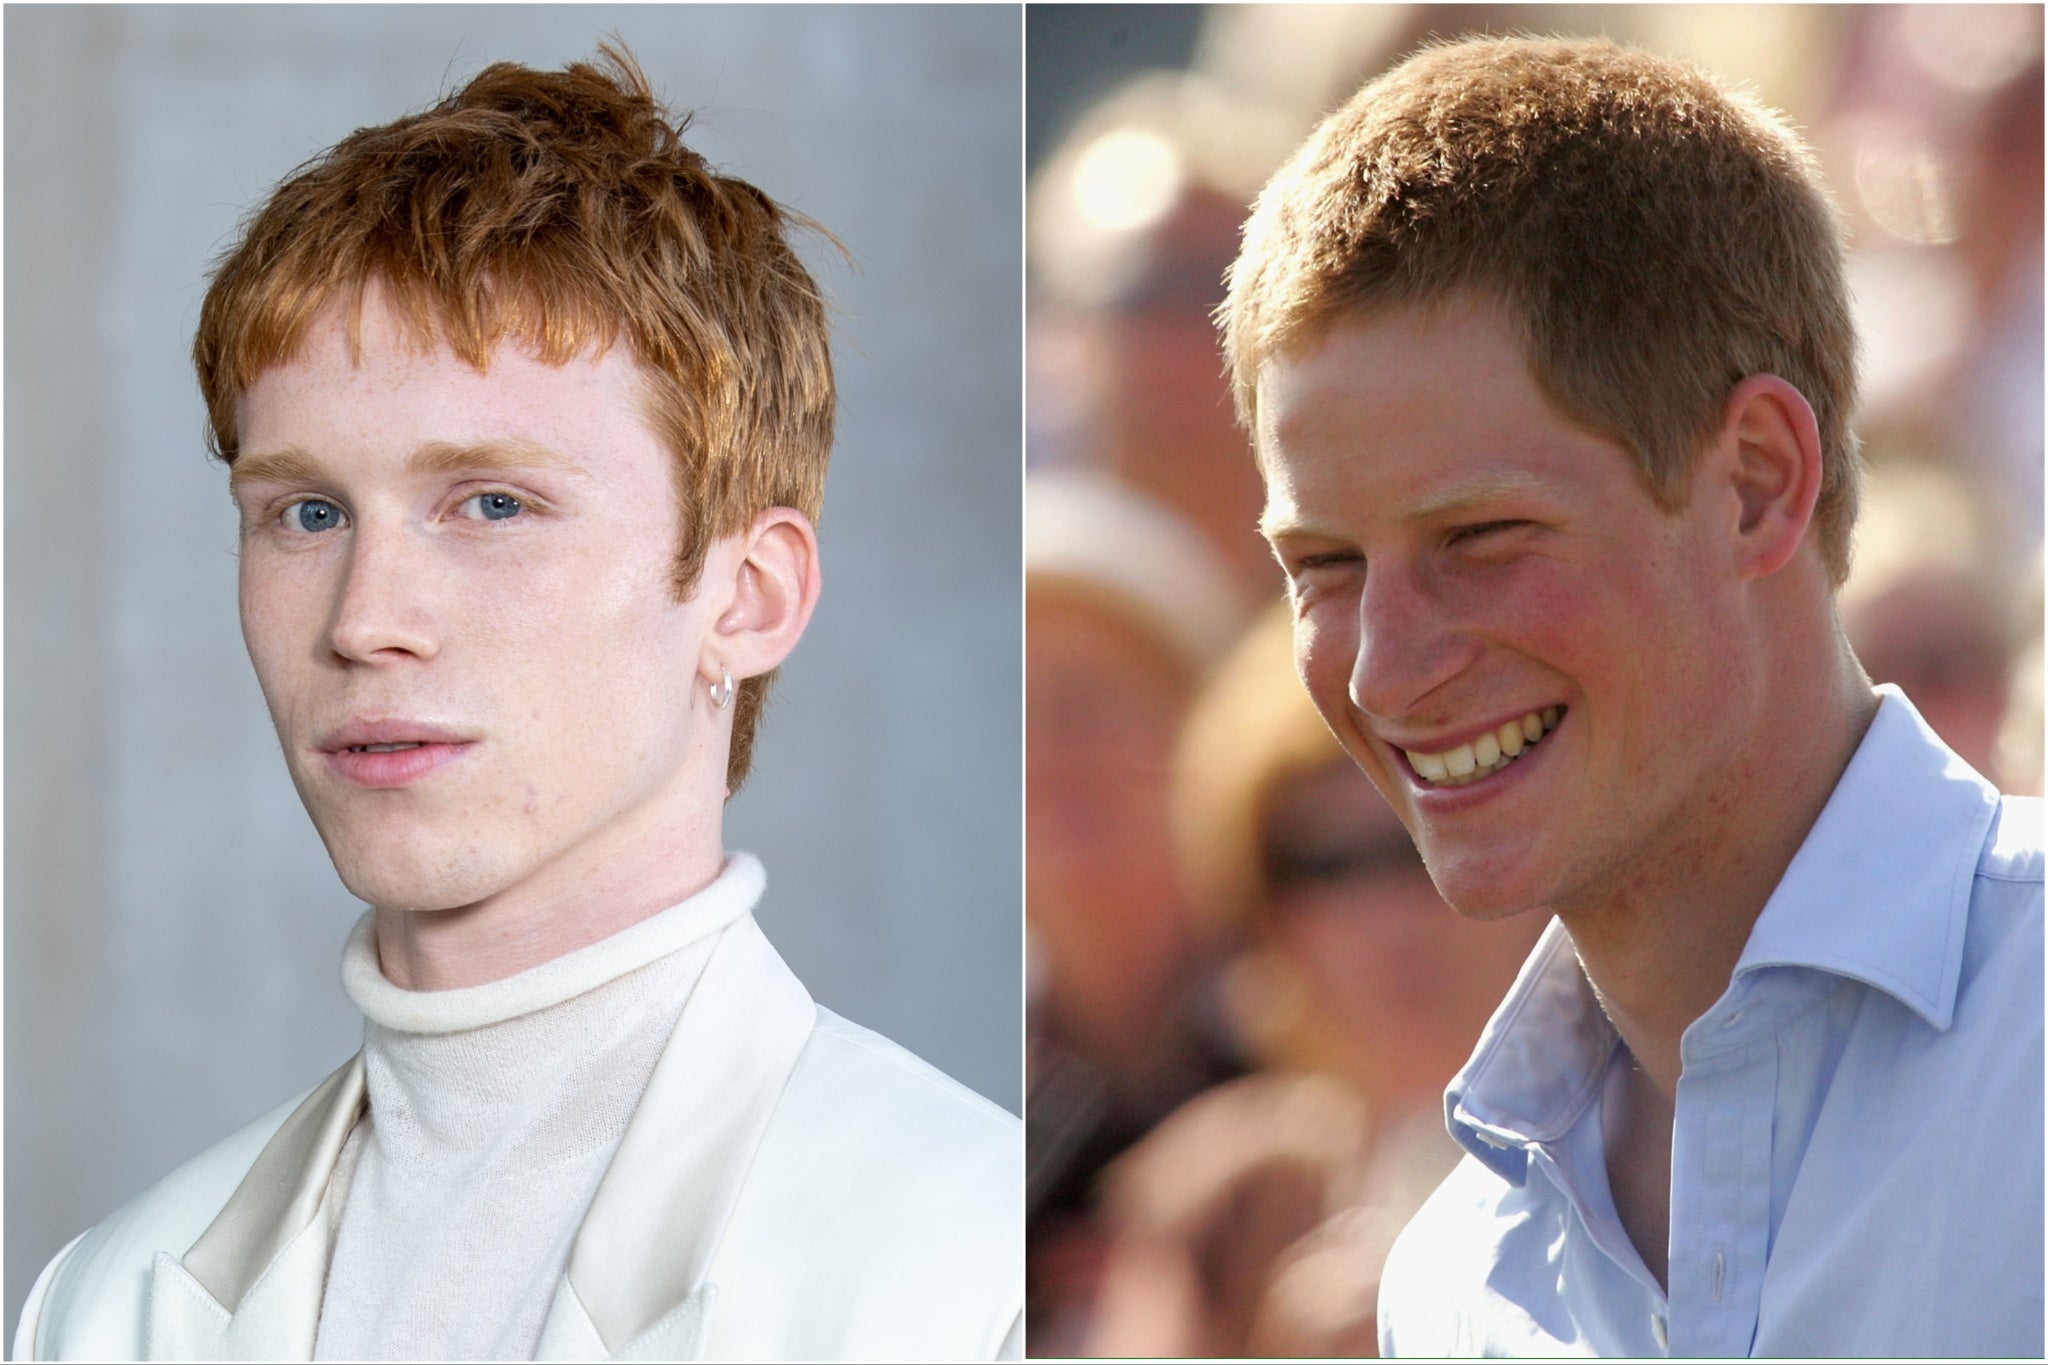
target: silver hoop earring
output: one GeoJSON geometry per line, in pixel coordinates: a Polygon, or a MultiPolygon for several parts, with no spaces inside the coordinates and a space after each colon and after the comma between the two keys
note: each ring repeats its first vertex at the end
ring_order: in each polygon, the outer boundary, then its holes
{"type": "Polygon", "coordinates": [[[734,684],[729,671],[725,666],[721,665],[721,683],[711,685],[709,689],[711,701],[716,709],[722,711],[730,707],[734,694],[734,684]]]}

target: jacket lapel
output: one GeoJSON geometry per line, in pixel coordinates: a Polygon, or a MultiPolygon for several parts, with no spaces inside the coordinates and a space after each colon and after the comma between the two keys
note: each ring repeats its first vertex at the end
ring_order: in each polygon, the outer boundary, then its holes
{"type": "Polygon", "coordinates": [[[607,1350],[602,1336],[566,1277],[558,1285],[534,1359],[539,1360],[677,1361],[702,1359],[710,1309],[716,1297],[716,1284],[701,1285],[665,1316],[614,1353],[607,1350]]]}
{"type": "Polygon", "coordinates": [[[816,1006],[748,914],[724,931],[682,1014],[584,1220],[542,1333],[537,1359],[696,1359],[703,1355],[717,1289],[706,1275],[772,1114],[816,1022],[816,1006]]]}
{"type": "MultiPolygon", "coordinates": [[[[707,1274],[770,1118],[816,1022],[816,1006],[748,915],[725,930],[675,1029],[584,1220],[542,1331],[536,1359],[693,1360],[704,1354],[717,1293],[707,1274]]],[[[339,1154],[365,1103],[362,1060],[359,1055],[313,1090],[277,1131],[216,1219],[181,1259],[160,1251],[154,1259],[148,1312],[148,1359],[311,1359],[333,1235],[324,1199],[339,1154]]]]}
{"type": "Polygon", "coordinates": [[[149,1359],[311,1359],[331,1239],[323,1198],[339,1153],[364,1104],[363,1068],[360,1054],[316,1087],[278,1129],[218,1216],[181,1259],[159,1250],[152,1265],[147,1334],[149,1359]]]}

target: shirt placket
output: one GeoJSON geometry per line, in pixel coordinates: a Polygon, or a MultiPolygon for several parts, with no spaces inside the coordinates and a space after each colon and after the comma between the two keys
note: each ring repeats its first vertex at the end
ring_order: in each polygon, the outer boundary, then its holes
{"type": "Polygon", "coordinates": [[[1755,1334],[1769,1240],[1772,1119],[1776,1096],[1778,1053],[1773,1037],[1742,1029],[1748,1012],[1738,1009],[1719,1021],[1707,1021],[1714,1047],[1709,1055],[1687,1059],[1679,1085],[1673,1132],[1669,1259],[1667,1275],[1669,1351],[1673,1357],[1747,1357],[1755,1334]]]}

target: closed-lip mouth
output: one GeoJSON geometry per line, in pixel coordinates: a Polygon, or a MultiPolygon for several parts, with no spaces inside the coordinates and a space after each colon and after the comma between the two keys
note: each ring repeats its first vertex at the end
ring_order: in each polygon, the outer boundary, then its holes
{"type": "Polygon", "coordinates": [[[446,726],[426,722],[398,719],[351,720],[326,732],[316,742],[316,748],[325,753],[338,753],[373,745],[432,744],[458,745],[473,742],[471,737],[446,726]]]}

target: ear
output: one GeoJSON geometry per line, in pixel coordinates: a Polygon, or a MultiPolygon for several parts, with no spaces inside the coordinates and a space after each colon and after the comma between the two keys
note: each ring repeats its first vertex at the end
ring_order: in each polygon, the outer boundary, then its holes
{"type": "Polygon", "coordinates": [[[1759,578],[1773,574],[1789,563],[1806,537],[1821,488],[1822,463],[1817,425],[1809,403],[1792,384],[1774,375],[1752,375],[1741,380],[1730,395],[1719,445],[1739,512],[1733,535],[1733,546],[1743,578],[1759,578]]]}
{"type": "Polygon", "coordinates": [[[721,665],[739,680],[774,670],[793,650],[809,620],[822,586],[816,534],[808,519],[793,509],[775,506],[759,514],[745,532],[735,538],[736,565],[732,595],[715,620],[702,667],[707,682],[717,682],[721,665]]]}

